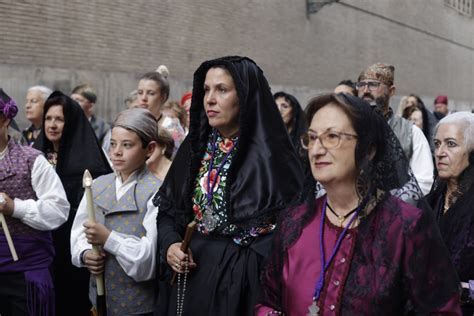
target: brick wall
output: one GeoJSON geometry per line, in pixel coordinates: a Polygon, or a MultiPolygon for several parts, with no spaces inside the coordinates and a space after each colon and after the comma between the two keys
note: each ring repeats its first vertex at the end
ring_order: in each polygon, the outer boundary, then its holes
{"type": "MultiPolygon", "coordinates": [[[[304,105],[313,94],[332,89],[338,81],[348,78],[356,79],[360,71],[367,65],[377,61],[389,62],[395,65],[398,94],[418,93],[430,105],[437,94],[447,94],[459,110],[474,107],[474,19],[460,15],[444,5],[442,0],[345,0],[325,6],[321,11],[307,17],[305,0],[271,0],[213,1],[101,0],[79,1],[0,0],[0,33],[3,43],[0,55],[0,85],[23,105],[28,86],[40,83],[69,92],[77,84],[87,81],[97,88],[99,100],[98,113],[110,120],[122,107],[122,99],[134,88],[140,74],[154,69],[160,64],[166,64],[171,72],[171,98],[176,99],[191,86],[193,72],[203,60],[230,54],[241,54],[251,56],[264,70],[274,90],[282,88],[294,92],[304,105]]],[[[24,118],[20,115],[20,121],[25,125],[24,118]]]]}

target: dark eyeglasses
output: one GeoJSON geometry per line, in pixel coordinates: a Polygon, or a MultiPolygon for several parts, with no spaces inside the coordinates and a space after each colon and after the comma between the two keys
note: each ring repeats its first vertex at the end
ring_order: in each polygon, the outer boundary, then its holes
{"type": "Polygon", "coordinates": [[[378,89],[381,84],[381,82],[375,81],[370,81],[368,82],[357,82],[355,85],[358,90],[362,90],[363,89],[367,86],[370,91],[374,91],[378,89]]]}
{"type": "Polygon", "coordinates": [[[341,140],[344,136],[351,139],[353,138],[357,138],[357,135],[342,132],[332,131],[327,131],[319,135],[318,135],[310,131],[305,133],[301,137],[301,144],[304,149],[311,149],[314,145],[317,139],[319,139],[321,144],[324,148],[329,149],[337,148],[341,144],[341,140]]]}

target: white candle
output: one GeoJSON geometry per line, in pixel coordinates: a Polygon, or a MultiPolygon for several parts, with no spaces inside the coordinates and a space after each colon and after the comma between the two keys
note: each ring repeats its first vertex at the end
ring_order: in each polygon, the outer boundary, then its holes
{"type": "MultiPolygon", "coordinates": [[[[96,222],[95,211],[93,201],[93,197],[91,188],[92,182],[92,177],[89,171],[86,169],[84,173],[83,180],[83,186],[85,190],[87,204],[88,218],[90,222],[96,222]]],[[[97,295],[102,297],[105,293],[103,274],[99,274],[95,276],[96,280],[97,288],[97,295]]],[[[92,248],[93,253],[100,256],[100,247],[96,245],[93,245],[92,248]]]]}

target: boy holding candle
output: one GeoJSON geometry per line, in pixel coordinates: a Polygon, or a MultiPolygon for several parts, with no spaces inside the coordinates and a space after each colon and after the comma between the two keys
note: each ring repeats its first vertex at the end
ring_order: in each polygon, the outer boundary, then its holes
{"type": "Polygon", "coordinates": [[[49,316],[54,315],[54,288],[49,269],[54,257],[54,250],[50,231],[57,228],[67,220],[70,205],[67,200],[65,192],[60,180],[53,168],[39,151],[32,148],[16,144],[8,135],[8,127],[18,111],[17,104],[0,88],[0,194],[2,198],[0,202],[0,211],[5,217],[7,229],[0,227],[0,315],[5,316],[49,316]],[[17,253],[19,260],[14,262],[12,255],[13,247],[17,253]],[[11,242],[9,248],[7,238],[11,242]]]}
{"type": "MultiPolygon", "coordinates": [[[[92,184],[93,201],[96,212],[97,222],[88,221],[86,196],[84,196],[79,206],[71,233],[71,251],[73,264],[79,267],[86,267],[94,275],[104,273],[105,283],[105,292],[108,316],[129,314],[138,315],[152,315],[155,295],[155,271],[157,231],[156,224],[157,209],[151,201],[161,182],[146,168],[146,161],[157,147],[158,131],[156,119],[147,109],[134,108],[121,112],[114,122],[112,130],[110,156],[115,172],[98,178],[92,184]],[[102,252],[96,256],[92,250],[92,245],[102,246],[102,252]]],[[[96,288],[93,279],[89,293],[91,300],[95,306],[96,288]]]]}

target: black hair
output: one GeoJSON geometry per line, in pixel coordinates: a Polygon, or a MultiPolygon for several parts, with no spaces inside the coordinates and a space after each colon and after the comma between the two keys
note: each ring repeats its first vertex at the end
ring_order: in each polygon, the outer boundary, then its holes
{"type": "Polygon", "coordinates": [[[274,100],[276,100],[281,97],[285,99],[285,102],[286,100],[293,109],[297,104],[298,106],[298,102],[294,96],[283,91],[278,91],[280,92],[276,92],[273,96],[274,100]]]}
{"type": "Polygon", "coordinates": [[[358,91],[357,91],[355,83],[351,80],[350,79],[346,79],[341,81],[340,81],[337,86],[344,85],[349,87],[350,88],[351,88],[353,95],[356,96],[358,95],[358,91]]]}

